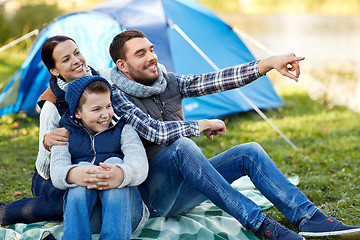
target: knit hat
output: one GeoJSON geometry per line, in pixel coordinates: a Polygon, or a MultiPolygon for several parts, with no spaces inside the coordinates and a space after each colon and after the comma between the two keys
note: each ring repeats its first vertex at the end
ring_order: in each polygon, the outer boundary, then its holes
{"type": "MultiPolygon", "coordinates": [[[[107,80],[106,79],[99,76],[83,76],[73,81],[68,84],[66,93],[65,98],[69,106],[70,114],[73,117],[75,117],[75,113],[79,103],[80,98],[85,88],[91,83],[97,81],[101,81],[105,83],[109,86],[110,91],[111,93],[111,86],[107,80]]],[[[112,94],[111,97],[112,99],[112,94]]]]}

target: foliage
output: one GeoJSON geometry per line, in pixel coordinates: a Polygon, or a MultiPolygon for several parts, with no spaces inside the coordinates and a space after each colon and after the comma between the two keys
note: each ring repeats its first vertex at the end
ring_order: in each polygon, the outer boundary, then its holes
{"type": "Polygon", "coordinates": [[[0,92],[1,92],[11,79],[13,75],[19,68],[26,57],[26,55],[30,48],[32,44],[32,40],[28,40],[21,43],[16,47],[14,48],[8,49],[5,54],[4,52],[0,53],[0,92]]]}
{"type": "Polygon", "coordinates": [[[276,0],[254,0],[250,1],[246,0],[239,0],[240,6],[240,11],[246,13],[306,13],[313,13],[336,14],[358,14],[360,11],[360,1],[356,0],[345,0],[341,1],[337,0],[276,0]]]}
{"type": "Polygon", "coordinates": [[[238,13],[240,8],[240,5],[238,0],[229,0],[225,1],[221,0],[196,0],[200,3],[218,13],[238,13]]]}
{"type": "Polygon", "coordinates": [[[35,29],[39,29],[45,24],[49,23],[56,17],[64,13],[54,5],[39,4],[37,5],[26,5],[20,8],[12,19],[13,26],[17,26],[21,30],[21,34],[29,32],[35,29]],[[38,13],[40,14],[33,14],[38,13]]]}
{"type": "Polygon", "coordinates": [[[30,5],[25,5],[20,8],[15,14],[7,14],[2,10],[0,8],[0,44],[3,44],[12,39],[16,39],[29,32],[35,29],[39,29],[46,24],[51,22],[54,18],[60,15],[64,12],[56,7],[55,5],[39,4],[34,4],[30,5]]]}
{"type": "Polygon", "coordinates": [[[0,43],[2,43],[6,41],[12,34],[12,29],[10,24],[9,24],[8,20],[5,16],[4,10],[2,9],[0,9],[0,43]]]}

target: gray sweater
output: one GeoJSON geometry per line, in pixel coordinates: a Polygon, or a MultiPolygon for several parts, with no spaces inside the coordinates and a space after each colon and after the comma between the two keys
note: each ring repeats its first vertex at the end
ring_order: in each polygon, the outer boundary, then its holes
{"type": "MultiPolygon", "coordinates": [[[[148,162],[144,148],[138,135],[130,125],[126,124],[123,129],[121,135],[121,149],[124,155],[123,163],[117,165],[124,171],[124,181],[119,187],[119,188],[127,186],[136,186],[142,183],[146,179],[148,172],[148,162]]],[[[50,177],[54,186],[60,189],[66,189],[78,186],[75,184],[70,184],[65,181],[69,170],[77,166],[71,163],[71,157],[68,144],[64,145],[55,145],[51,147],[50,177]]]]}
{"type": "MultiPolygon", "coordinates": [[[[119,188],[127,186],[136,186],[142,183],[147,178],[148,170],[148,162],[145,150],[141,141],[137,133],[130,125],[126,124],[121,133],[121,149],[124,155],[123,163],[115,164],[123,170],[124,174],[124,181],[119,187],[119,188]]],[[[50,177],[54,186],[60,189],[65,189],[78,186],[75,184],[70,184],[65,180],[70,169],[77,166],[71,163],[71,156],[69,150],[68,142],[66,145],[55,145],[51,147],[50,177]]],[[[135,231],[142,228],[150,216],[147,206],[143,203],[143,207],[142,218],[135,231]]]]}

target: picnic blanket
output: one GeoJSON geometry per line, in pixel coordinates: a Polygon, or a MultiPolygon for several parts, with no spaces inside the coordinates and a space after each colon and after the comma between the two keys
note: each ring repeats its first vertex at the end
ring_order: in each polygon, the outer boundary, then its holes
{"type": "MultiPolygon", "coordinates": [[[[189,240],[193,239],[200,240],[233,240],[237,239],[246,240],[255,240],[257,239],[251,232],[244,229],[238,221],[217,207],[211,201],[206,201],[186,214],[168,218],[159,217],[149,219],[145,224],[144,228],[134,233],[131,239],[148,240],[152,239],[169,240],[177,240],[184,239],[189,240]]],[[[0,227],[0,240],[42,240],[51,235],[56,239],[61,239],[63,231],[62,222],[40,222],[32,224],[24,224],[20,223],[4,227],[0,227]]],[[[259,205],[264,210],[271,208],[273,206],[254,186],[251,182],[248,177],[244,177],[232,183],[232,186],[259,205]]],[[[300,179],[296,176],[288,179],[294,184],[297,185],[300,179]]],[[[99,234],[93,234],[93,239],[96,240],[99,238],[99,234]]]]}

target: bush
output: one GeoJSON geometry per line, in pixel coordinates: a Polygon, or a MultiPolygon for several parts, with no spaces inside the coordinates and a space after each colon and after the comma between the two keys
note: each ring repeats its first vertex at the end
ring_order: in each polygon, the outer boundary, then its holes
{"type": "Polygon", "coordinates": [[[12,30],[11,25],[6,17],[4,12],[3,9],[0,9],[0,43],[4,43],[9,37],[13,35],[13,28],[12,30]]]}
{"type": "Polygon", "coordinates": [[[0,44],[4,44],[8,39],[15,39],[35,29],[40,28],[46,24],[51,22],[54,18],[64,13],[65,12],[61,10],[55,5],[38,4],[34,5],[27,5],[23,6],[12,16],[7,17],[3,11],[0,12],[0,44]]]}

